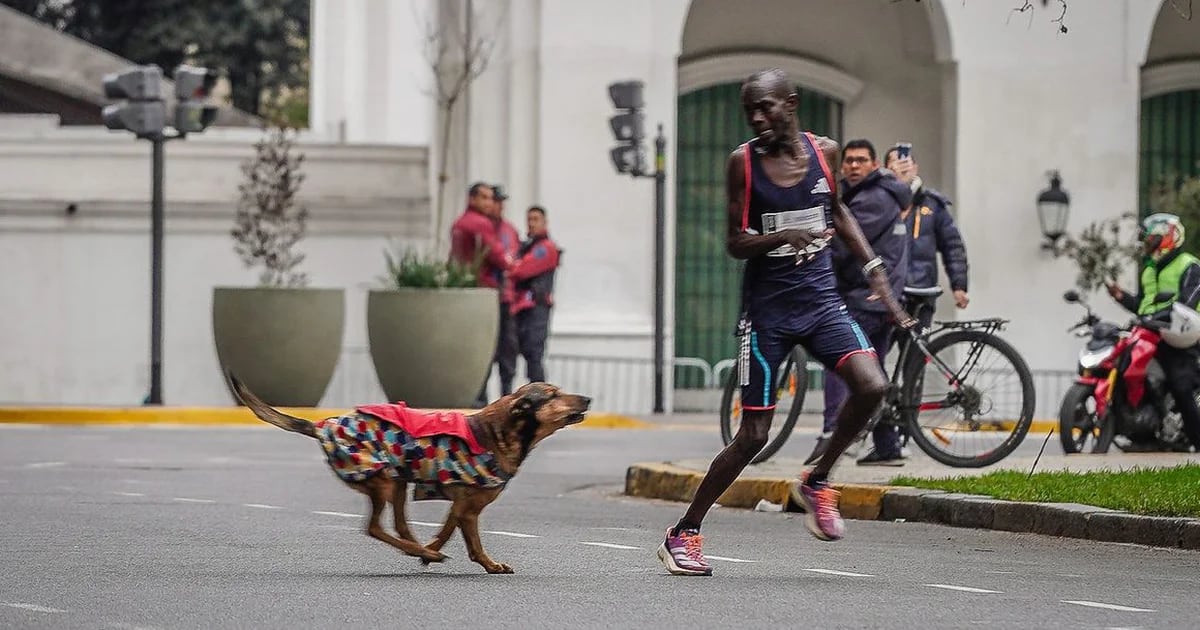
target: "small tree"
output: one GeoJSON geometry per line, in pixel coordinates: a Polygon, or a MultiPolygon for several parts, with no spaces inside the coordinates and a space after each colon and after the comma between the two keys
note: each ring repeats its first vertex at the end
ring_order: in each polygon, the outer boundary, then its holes
{"type": "Polygon", "coordinates": [[[308,285],[308,275],[295,269],[306,257],[293,251],[293,247],[305,236],[309,211],[304,205],[297,205],[295,197],[304,178],[300,170],[305,155],[293,151],[294,131],[283,125],[268,125],[263,138],[255,144],[255,155],[241,164],[244,180],[239,186],[240,197],[233,230],[234,248],[247,267],[262,266],[258,285],[265,287],[304,287],[308,285]]]}
{"type": "Polygon", "coordinates": [[[434,233],[435,250],[441,251],[444,240],[443,222],[445,201],[445,185],[449,178],[448,165],[453,118],[458,106],[474,81],[484,73],[495,45],[494,32],[498,32],[503,15],[498,19],[494,28],[477,30],[479,18],[470,0],[466,0],[463,14],[459,14],[454,4],[448,4],[449,10],[443,9],[444,21],[431,16],[424,20],[424,56],[433,73],[434,87],[432,91],[441,119],[437,145],[439,157],[434,205],[434,233]]]}
{"type": "Polygon", "coordinates": [[[1134,213],[1124,213],[1118,217],[1092,223],[1082,230],[1078,237],[1068,235],[1063,246],[1055,251],[1055,257],[1066,256],[1074,261],[1078,267],[1076,285],[1081,291],[1090,292],[1103,288],[1106,282],[1115,282],[1129,265],[1137,269],[1141,263],[1141,247],[1137,240],[1138,218],[1134,213]]]}

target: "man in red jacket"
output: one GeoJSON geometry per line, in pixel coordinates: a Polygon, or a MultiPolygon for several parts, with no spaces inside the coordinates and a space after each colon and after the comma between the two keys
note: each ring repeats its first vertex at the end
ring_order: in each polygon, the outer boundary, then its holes
{"type": "Polygon", "coordinates": [[[480,286],[500,289],[504,271],[512,264],[512,257],[502,244],[499,236],[495,219],[496,213],[493,186],[477,181],[469,190],[468,206],[451,227],[450,259],[464,265],[473,265],[480,250],[484,256],[478,277],[480,286]]]}
{"type": "Polygon", "coordinates": [[[549,323],[555,272],[558,266],[561,251],[549,237],[545,209],[534,205],[527,212],[527,240],[521,245],[516,262],[509,273],[515,292],[512,310],[516,322],[520,354],[525,358],[527,378],[531,381],[545,381],[543,358],[549,323]]]}
{"type": "MultiPolygon", "coordinates": [[[[516,324],[511,312],[514,290],[512,279],[508,276],[512,268],[511,263],[505,270],[500,278],[499,333],[493,361],[498,364],[502,396],[512,393],[516,369],[516,360],[518,353],[518,336],[516,324]]],[[[493,219],[496,224],[498,239],[508,258],[515,263],[521,243],[519,234],[514,226],[504,218],[504,203],[508,196],[499,184],[492,185],[495,200],[493,219]]]]}
{"type": "MultiPolygon", "coordinates": [[[[500,324],[496,349],[493,356],[494,361],[501,355],[500,348],[508,339],[508,345],[515,346],[515,326],[511,325],[508,306],[511,287],[504,275],[513,262],[516,250],[515,245],[506,246],[501,231],[500,205],[496,201],[496,188],[489,184],[477,182],[469,190],[468,207],[451,227],[451,260],[463,264],[473,265],[479,256],[483,256],[478,272],[478,282],[480,286],[498,289],[498,315],[500,324]]],[[[477,408],[487,405],[487,382],[492,368],[490,364],[475,402],[477,408]]],[[[508,378],[510,384],[515,370],[515,350],[508,378]]],[[[505,369],[503,362],[501,369],[502,385],[505,369]]]]}

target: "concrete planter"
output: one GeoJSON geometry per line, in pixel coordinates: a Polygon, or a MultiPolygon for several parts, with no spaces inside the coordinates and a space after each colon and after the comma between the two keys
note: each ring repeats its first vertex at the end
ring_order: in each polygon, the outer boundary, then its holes
{"type": "Polygon", "coordinates": [[[498,332],[498,295],[494,288],[456,288],[450,289],[403,288],[369,291],[367,317],[370,353],[382,388],[390,401],[404,401],[414,407],[437,408],[457,408],[470,407],[490,369],[498,332]]]}
{"type": "Polygon", "coordinates": [[[342,345],[345,306],[343,289],[285,288],[246,288],[216,287],[214,291],[212,312],[214,337],[222,370],[230,369],[267,403],[278,406],[316,407],[323,396],[337,365],[342,345]]]}

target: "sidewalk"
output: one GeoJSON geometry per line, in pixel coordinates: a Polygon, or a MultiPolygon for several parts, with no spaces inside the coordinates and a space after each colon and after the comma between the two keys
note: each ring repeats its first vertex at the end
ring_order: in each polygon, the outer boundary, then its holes
{"type": "MultiPolygon", "coordinates": [[[[840,510],[845,518],[867,520],[919,521],[958,526],[1200,550],[1200,519],[1141,516],[1087,505],[1027,503],[889,485],[891,479],[898,475],[928,477],[980,475],[996,470],[1013,469],[1029,472],[1037,456],[1035,449],[1033,454],[1016,453],[995,465],[982,469],[949,468],[916,451],[903,467],[863,467],[844,457],[830,476],[840,494],[840,510]]],[[[717,500],[721,506],[772,511],[801,511],[789,498],[789,486],[803,467],[801,459],[775,458],[761,464],[747,467],[730,488],[717,500]]],[[[712,460],[708,457],[674,461],[636,464],[627,468],[625,494],[631,496],[689,502],[712,460]]],[[[1169,467],[1188,462],[1200,463],[1200,454],[1141,453],[1128,455],[1115,450],[1107,455],[1064,455],[1053,436],[1036,467],[1037,472],[1066,471],[1118,470],[1139,467],[1169,467]]],[[[1025,443],[1041,444],[1046,435],[1030,433],[1025,443]]]]}

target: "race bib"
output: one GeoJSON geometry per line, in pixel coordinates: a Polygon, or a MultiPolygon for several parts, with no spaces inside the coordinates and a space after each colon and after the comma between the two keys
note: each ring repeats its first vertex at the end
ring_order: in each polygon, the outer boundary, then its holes
{"type": "MultiPolygon", "coordinates": [[[[769,234],[788,229],[814,230],[823,232],[826,228],[825,207],[822,205],[809,208],[762,214],[762,225],[764,234],[769,234]]],[[[788,243],[766,253],[773,257],[796,256],[798,251],[788,243]]],[[[814,254],[827,247],[828,243],[826,239],[822,238],[814,241],[801,252],[802,255],[814,254]]]]}

